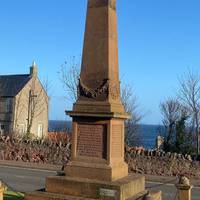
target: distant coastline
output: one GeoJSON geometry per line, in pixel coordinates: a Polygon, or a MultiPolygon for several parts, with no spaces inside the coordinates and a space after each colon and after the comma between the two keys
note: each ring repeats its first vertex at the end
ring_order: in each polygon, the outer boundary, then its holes
{"type": "MultiPolygon", "coordinates": [[[[139,131],[138,138],[139,136],[140,145],[147,149],[151,149],[155,148],[156,137],[159,135],[159,131],[162,127],[161,125],[157,125],[141,124],[139,127],[139,131]]],[[[72,126],[71,121],[59,120],[49,120],[49,130],[50,132],[55,131],[64,131],[71,132],[72,126]]]]}

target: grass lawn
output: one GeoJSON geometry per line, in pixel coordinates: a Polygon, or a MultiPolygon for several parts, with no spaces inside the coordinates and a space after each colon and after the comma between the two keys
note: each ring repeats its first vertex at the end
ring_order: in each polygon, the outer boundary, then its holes
{"type": "Polygon", "coordinates": [[[4,194],[4,200],[24,200],[24,195],[21,193],[17,193],[10,191],[6,191],[4,194]]]}

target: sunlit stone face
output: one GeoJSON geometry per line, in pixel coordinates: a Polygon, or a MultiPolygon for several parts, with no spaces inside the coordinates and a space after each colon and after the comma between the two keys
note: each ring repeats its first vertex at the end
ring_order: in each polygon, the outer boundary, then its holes
{"type": "Polygon", "coordinates": [[[88,1],[89,7],[101,7],[108,6],[114,9],[116,9],[116,0],[90,0],[88,1]]]}

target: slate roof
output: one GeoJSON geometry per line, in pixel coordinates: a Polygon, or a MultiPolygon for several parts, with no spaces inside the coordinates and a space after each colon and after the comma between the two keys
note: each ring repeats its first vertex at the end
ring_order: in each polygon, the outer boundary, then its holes
{"type": "Polygon", "coordinates": [[[12,97],[16,96],[21,89],[26,85],[31,78],[32,77],[28,74],[23,74],[25,75],[0,75],[0,97],[12,97]]]}

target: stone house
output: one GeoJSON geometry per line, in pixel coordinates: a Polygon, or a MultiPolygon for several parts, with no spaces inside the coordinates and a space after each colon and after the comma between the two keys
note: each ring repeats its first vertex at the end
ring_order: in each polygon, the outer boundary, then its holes
{"type": "Polygon", "coordinates": [[[6,135],[13,134],[22,136],[26,134],[38,138],[46,137],[48,133],[48,96],[37,75],[38,70],[34,61],[30,69],[30,74],[8,75],[0,75],[0,135],[6,135]]]}

